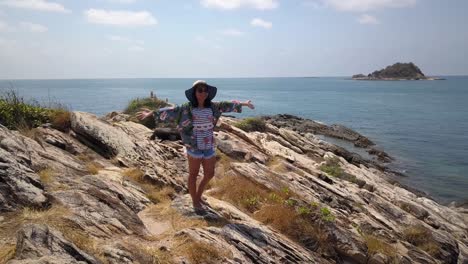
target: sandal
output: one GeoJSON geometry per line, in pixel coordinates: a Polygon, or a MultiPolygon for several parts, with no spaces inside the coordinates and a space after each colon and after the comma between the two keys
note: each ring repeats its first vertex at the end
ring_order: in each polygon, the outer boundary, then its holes
{"type": "Polygon", "coordinates": [[[206,209],[203,207],[194,207],[194,210],[195,214],[200,215],[206,215],[207,213],[206,209]]]}

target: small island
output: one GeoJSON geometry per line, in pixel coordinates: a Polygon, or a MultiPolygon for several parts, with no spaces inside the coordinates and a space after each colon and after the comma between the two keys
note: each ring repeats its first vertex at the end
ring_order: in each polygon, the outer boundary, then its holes
{"type": "Polygon", "coordinates": [[[363,74],[357,74],[352,76],[352,80],[444,80],[441,78],[433,77],[429,77],[425,76],[418,66],[411,62],[409,63],[396,63],[390,66],[388,66],[384,69],[368,74],[367,76],[363,74]]]}

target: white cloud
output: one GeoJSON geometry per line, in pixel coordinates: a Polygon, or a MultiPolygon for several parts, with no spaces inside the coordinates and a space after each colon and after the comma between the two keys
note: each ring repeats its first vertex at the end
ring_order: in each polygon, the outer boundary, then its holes
{"type": "Polygon", "coordinates": [[[115,25],[120,26],[144,26],[155,25],[159,22],[152,16],[152,14],[146,11],[133,12],[129,11],[117,11],[97,9],[90,9],[84,12],[86,18],[90,23],[103,24],[115,25]]]}
{"type": "Polygon", "coordinates": [[[42,11],[56,12],[65,13],[70,13],[71,11],[67,9],[61,4],[53,2],[49,2],[45,0],[5,0],[1,2],[0,3],[2,5],[18,8],[29,9],[37,10],[42,11]]]}
{"type": "Polygon", "coordinates": [[[412,6],[416,4],[417,0],[322,0],[326,4],[338,10],[342,11],[346,11],[365,12],[371,10],[381,9],[388,8],[400,8],[405,7],[412,6]]]}
{"type": "Polygon", "coordinates": [[[258,18],[254,18],[251,22],[250,24],[253,26],[266,28],[267,29],[271,29],[272,27],[272,22],[266,21],[262,19],[258,18]]]}
{"type": "Polygon", "coordinates": [[[250,8],[262,10],[273,9],[277,8],[280,4],[275,0],[201,0],[201,4],[205,7],[210,8],[214,8],[228,10],[232,10],[242,8],[250,8]]]}
{"type": "Polygon", "coordinates": [[[20,24],[21,28],[22,28],[25,30],[36,33],[43,33],[48,31],[48,28],[42,25],[28,22],[21,22],[20,24]]]}
{"type": "Polygon", "coordinates": [[[232,36],[236,37],[244,35],[244,32],[240,31],[236,29],[228,29],[221,31],[221,34],[228,36],[232,36]]]}
{"type": "Polygon", "coordinates": [[[358,22],[361,24],[378,24],[380,23],[377,18],[371,15],[366,14],[363,14],[358,18],[358,22]]]}

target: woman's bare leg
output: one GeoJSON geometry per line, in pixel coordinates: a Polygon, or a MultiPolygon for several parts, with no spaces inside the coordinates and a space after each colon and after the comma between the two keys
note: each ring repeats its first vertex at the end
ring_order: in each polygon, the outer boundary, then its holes
{"type": "Polygon", "coordinates": [[[193,202],[193,206],[196,207],[201,207],[201,205],[199,197],[197,194],[197,179],[202,159],[198,158],[191,157],[190,155],[187,155],[187,157],[189,165],[189,171],[188,186],[189,192],[191,196],[193,202]]]}
{"type": "Polygon", "coordinates": [[[199,184],[197,192],[197,201],[201,201],[201,198],[205,188],[208,182],[213,178],[215,170],[216,158],[216,156],[213,157],[209,159],[203,159],[202,163],[203,167],[204,175],[202,179],[199,184]]]}

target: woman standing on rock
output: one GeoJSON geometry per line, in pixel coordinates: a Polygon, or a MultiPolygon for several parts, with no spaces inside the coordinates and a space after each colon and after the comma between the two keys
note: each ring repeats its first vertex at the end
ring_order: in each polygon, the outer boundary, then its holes
{"type": "Polygon", "coordinates": [[[242,106],[246,106],[254,110],[254,106],[250,100],[244,102],[234,101],[211,102],[217,92],[217,88],[209,85],[204,81],[200,80],[194,82],[191,88],[184,92],[189,102],[179,106],[167,108],[163,108],[158,111],[151,111],[148,109],[144,109],[136,114],[137,119],[142,120],[150,116],[154,117],[155,121],[176,122],[177,128],[181,135],[182,141],[186,148],[189,170],[188,187],[196,213],[203,212],[202,199],[203,192],[208,182],[213,178],[214,174],[216,160],[213,129],[222,113],[227,112],[242,112],[242,106]],[[200,165],[203,165],[204,176],[197,187],[197,181],[200,165]]]}

